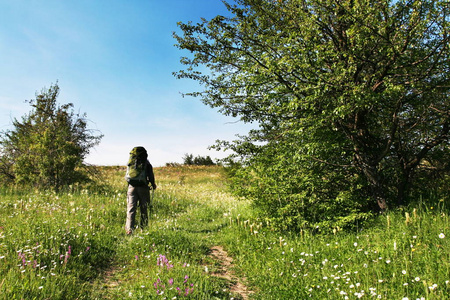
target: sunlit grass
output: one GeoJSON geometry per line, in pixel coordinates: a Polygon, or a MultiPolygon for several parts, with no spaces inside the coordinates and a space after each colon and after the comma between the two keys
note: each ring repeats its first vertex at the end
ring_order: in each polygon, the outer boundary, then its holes
{"type": "Polygon", "coordinates": [[[223,171],[220,167],[177,167],[155,168],[158,187],[153,196],[153,209],[149,227],[129,237],[124,234],[126,191],[123,167],[101,168],[103,187],[72,187],[67,193],[40,192],[1,188],[0,194],[0,299],[7,299],[240,299],[239,295],[230,293],[230,282],[210,275],[217,265],[209,256],[211,246],[222,245],[234,259],[233,270],[238,277],[245,278],[253,299],[445,299],[450,292],[450,232],[448,215],[443,205],[434,207],[424,204],[415,209],[393,212],[380,216],[373,226],[352,233],[338,232],[334,235],[314,235],[307,233],[280,233],[273,230],[268,223],[256,217],[249,202],[234,198],[228,191],[223,171]]]}

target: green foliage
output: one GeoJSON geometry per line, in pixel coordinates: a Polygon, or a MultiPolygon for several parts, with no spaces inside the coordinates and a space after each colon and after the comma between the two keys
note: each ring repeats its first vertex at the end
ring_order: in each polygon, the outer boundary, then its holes
{"type": "Polygon", "coordinates": [[[191,55],[180,60],[187,68],[176,73],[176,77],[196,80],[204,86],[204,91],[189,93],[224,114],[238,117],[245,122],[256,122],[260,127],[235,142],[220,142],[214,147],[234,150],[235,154],[229,160],[238,162],[241,168],[236,174],[237,192],[253,199],[267,217],[279,219],[281,226],[302,228],[306,224],[313,227],[323,222],[339,226],[368,218],[369,212],[404,205],[421,193],[422,181],[428,180],[427,186],[442,192],[445,188],[445,177],[449,170],[449,71],[450,13],[447,1],[383,1],[291,0],[283,1],[237,0],[234,5],[227,4],[231,17],[218,16],[200,23],[179,23],[182,34],[175,34],[180,49],[189,51],[191,55]]]}
{"type": "Polygon", "coordinates": [[[59,88],[56,84],[47,89],[43,89],[40,94],[36,94],[36,99],[28,101],[33,109],[20,120],[14,119],[13,124],[14,129],[2,132],[0,143],[1,148],[0,167],[0,175],[4,180],[8,180],[17,184],[30,185],[43,188],[51,187],[57,190],[63,186],[87,180],[87,174],[82,162],[92,147],[99,143],[102,135],[95,136],[87,126],[86,115],[75,114],[72,109],[73,104],[58,105],[57,100],[59,93],[59,88]]]}
{"type": "Polygon", "coordinates": [[[183,158],[183,164],[186,165],[206,166],[211,166],[215,165],[215,164],[211,158],[210,156],[206,156],[206,157],[198,155],[199,156],[194,157],[193,154],[185,154],[185,156],[183,158]]]}

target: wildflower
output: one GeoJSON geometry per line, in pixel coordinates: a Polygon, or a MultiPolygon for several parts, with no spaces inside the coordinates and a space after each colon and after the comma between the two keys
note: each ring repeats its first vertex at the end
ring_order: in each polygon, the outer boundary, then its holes
{"type": "Polygon", "coordinates": [[[405,275],[407,273],[406,270],[402,270],[402,274],[405,275]]]}
{"type": "Polygon", "coordinates": [[[431,290],[435,290],[437,288],[437,284],[434,284],[428,288],[431,290]]]}
{"type": "Polygon", "coordinates": [[[173,266],[174,265],[170,264],[170,262],[166,257],[166,256],[160,254],[158,258],[157,259],[157,266],[163,267],[164,266],[168,269],[172,268],[173,266]]]}
{"type": "Polygon", "coordinates": [[[39,286],[38,289],[42,289],[43,287],[44,286],[39,286]]]}
{"type": "Polygon", "coordinates": [[[415,277],[415,281],[418,282],[420,281],[420,277],[415,277]]]}
{"type": "Polygon", "coordinates": [[[401,299],[403,300],[409,300],[409,298],[408,297],[404,297],[404,298],[401,299]]]}
{"type": "Polygon", "coordinates": [[[357,247],[358,245],[356,241],[354,244],[354,247],[357,247]]]}
{"type": "Polygon", "coordinates": [[[439,236],[439,238],[444,239],[445,238],[445,234],[444,233],[440,233],[439,236]]]}

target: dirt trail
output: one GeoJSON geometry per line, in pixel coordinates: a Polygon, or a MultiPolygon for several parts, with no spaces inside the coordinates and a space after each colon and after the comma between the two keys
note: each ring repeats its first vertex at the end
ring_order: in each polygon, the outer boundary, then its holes
{"type": "Polygon", "coordinates": [[[210,274],[213,276],[223,278],[227,280],[232,283],[230,290],[233,293],[240,295],[243,300],[248,300],[248,296],[252,293],[243,282],[245,282],[246,278],[241,278],[237,277],[231,269],[233,264],[233,260],[223,248],[222,246],[214,246],[210,249],[211,251],[210,257],[217,261],[220,266],[217,271],[210,274]]]}

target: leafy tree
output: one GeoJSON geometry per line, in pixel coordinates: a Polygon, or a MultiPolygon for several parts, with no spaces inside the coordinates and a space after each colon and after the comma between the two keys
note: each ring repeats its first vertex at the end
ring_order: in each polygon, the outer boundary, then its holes
{"type": "Polygon", "coordinates": [[[268,215],[286,226],[307,226],[313,224],[344,224],[366,217],[372,209],[384,210],[389,206],[405,205],[420,188],[417,183],[431,172],[438,177],[449,170],[448,134],[449,130],[449,26],[450,7],[445,0],[394,0],[237,0],[234,5],[225,3],[231,16],[220,16],[197,23],[179,23],[182,34],[175,34],[179,47],[193,54],[180,60],[187,68],[176,73],[176,77],[196,80],[204,86],[204,91],[189,93],[224,114],[238,117],[245,122],[256,122],[260,127],[235,142],[221,141],[215,147],[233,149],[242,166],[234,174],[240,192],[253,199],[268,215]]]}
{"type": "Polygon", "coordinates": [[[94,135],[92,130],[87,128],[86,115],[75,114],[72,108],[74,104],[57,105],[57,99],[60,87],[56,84],[47,89],[43,89],[40,94],[36,94],[36,99],[28,101],[32,108],[29,114],[23,116],[21,120],[14,119],[12,124],[14,129],[2,132],[0,141],[1,149],[0,171],[3,177],[18,184],[28,184],[44,188],[50,187],[57,190],[63,186],[72,184],[87,179],[86,171],[83,167],[83,162],[90,149],[99,143],[103,135],[94,135]]]}

